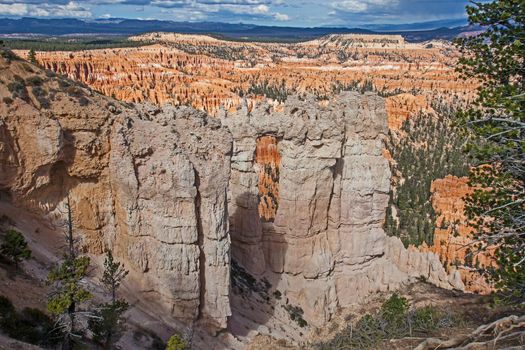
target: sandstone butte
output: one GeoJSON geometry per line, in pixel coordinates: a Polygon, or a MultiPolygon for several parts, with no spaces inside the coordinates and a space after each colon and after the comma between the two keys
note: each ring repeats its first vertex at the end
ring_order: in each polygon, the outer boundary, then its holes
{"type": "MultiPolygon", "coordinates": [[[[430,97],[470,99],[473,85],[459,81],[452,68],[458,53],[445,44],[409,44],[397,37],[332,36],[300,44],[225,43],[212,37],[151,34],[160,44],[136,48],[36,54],[42,66],[85,83],[103,94],[130,102],[152,102],[131,106],[104,96],[59,77],[50,77],[25,62],[0,60],[0,97],[10,97],[9,82],[41,76],[49,107],[41,103],[37,89],[30,87],[27,98],[0,105],[0,187],[16,208],[5,208],[16,219],[21,212],[36,215],[39,229],[26,232],[35,242],[60,216],[66,194],[71,195],[77,228],[82,232],[84,250],[95,255],[110,247],[132,272],[126,290],[136,303],[137,311],[178,330],[191,323],[197,330],[196,348],[206,349],[212,339],[217,348],[240,348],[255,335],[264,334],[298,344],[309,334],[355,303],[363,303],[375,292],[394,290],[421,276],[439,287],[484,291],[464,272],[445,262],[466,258],[454,247],[460,244],[450,229],[436,230],[435,246],[406,249],[397,237],[388,237],[382,229],[391,185],[391,171],[382,146],[390,128],[397,131],[401,121],[422,109],[430,109],[430,97]],[[265,84],[284,86],[290,94],[285,102],[269,101],[249,93],[250,87],[265,84]],[[403,92],[401,96],[382,97],[370,92],[339,92],[338,87],[352,84],[368,81],[385,94],[403,92]],[[302,308],[306,329],[290,321],[284,302],[302,308]],[[188,104],[215,115],[211,117],[190,107],[156,106],[166,102],[188,104]]],[[[433,204],[443,220],[463,220],[461,195],[469,191],[462,179],[445,179],[433,183],[433,204]]],[[[43,245],[48,260],[57,247],[43,245]]],[[[460,226],[460,236],[468,240],[470,229],[460,226]]]]}

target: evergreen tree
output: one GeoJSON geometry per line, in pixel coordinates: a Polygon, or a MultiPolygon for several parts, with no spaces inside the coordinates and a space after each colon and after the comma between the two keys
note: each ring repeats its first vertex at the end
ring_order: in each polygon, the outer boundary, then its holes
{"type": "Polygon", "coordinates": [[[1,254],[14,263],[16,270],[18,270],[19,264],[22,260],[31,258],[31,250],[27,247],[27,243],[21,233],[15,230],[8,230],[5,236],[5,240],[0,249],[1,254]]]}
{"type": "Polygon", "coordinates": [[[104,264],[105,268],[102,279],[102,282],[105,288],[111,296],[111,301],[100,306],[99,310],[95,311],[94,316],[89,322],[89,327],[93,334],[94,340],[102,344],[105,349],[111,349],[114,342],[116,341],[123,328],[123,323],[122,316],[129,306],[125,300],[117,298],[117,292],[122,282],[128,273],[120,262],[115,261],[111,251],[108,251],[104,264]]]}
{"type": "Polygon", "coordinates": [[[85,256],[78,256],[76,249],[76,242],[73,231],[72,212],[69,197],[67,199],[67,220],[66,220],[67,232],[65,238],[67,245],[67,251],[62,262],[49,272],[47,282],[53,286],[53,290],[48,299],[47,307],[50,312],[58,317],[58,323],[60,329],[64,335],[63,350],[72,350],[74,342],[82,338],[82,329],[77,321],[78,305],[91,299],[91,293],[84,288],[82,284],[87,275],[90,262],[90,258],[85,256]]]}
{"type": "Polygon", "coordinates": [[[469,146],[478,161],[470,176],[471,185],[477,188],[467,201],[467,213],[477,230],[478,237],[481,242],[475,250],[483,250],[488,246],[496,246],[497,266],[485,270],[487,277],[494,283],[506,300],[511,301],[523,302],[525,298],[525,198],[525,12],[525,2],[521,0],[497,0],[490,3],[473,2],[467,9],[470,23],[483,26],[485,30],[479,35],[458,40],[458,44],[463,53],[460,63],[460,70],[466,78],[474,78],[481,82],[478,93],[478,97],[473,106],[459,115],[465,125],[475,136],[469,146]]]}
{"type": "Polygon", "coordinates": [[[32,63],[33,64],[37,65],[38,63],[37,59],[36,58],[36,54],[34,49],[32,48],[31,48],[28,53],[28,61],[32,63]]]}

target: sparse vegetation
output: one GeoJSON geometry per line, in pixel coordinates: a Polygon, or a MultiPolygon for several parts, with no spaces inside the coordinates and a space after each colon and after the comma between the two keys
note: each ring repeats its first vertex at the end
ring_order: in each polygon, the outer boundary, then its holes
{"type": "Polygon", "coordinates": [[[4,58],[7,62],[7,63],[11,63],[13,61],[21,59],[10,50],[6,49],[2,47],[1,49],[0,47],[0,57],[4,58]]]}
{"type": "Polygon", "coordinates": [[[36,58],[36,54],[34,48],[31,48],[28,53],[28,61],[32,63],[33,64],[37,65],[38,63],[36,58]]]}
{"type": "Polygon", "coordinates": [[[385,229],[389,235],[400,237],[406,246],[413,244],[417,246],[425,242],[432,246],[437,217],[431,202],[431,187],[432,181],[449,175],[466,176],[469,170],[469,159],[464,150],[465,139],[452,124],[448,117],[438,113],[438,116],[420,115],[404,122],[401,131],[405,136],[399,137],[391,131],[387,148],[394,159],[393,174],[402,178],[395,191],[390,192],[390,202],[386,212],[385,229]]]}
{"type": "Polygon", "coordinates": [[[112,252],[108,250],[104,264],[105,268],[102,279],[102,282],[105,288],[110,295],[112,301],[100,305],[89,320],[89,327],[93,334],[93,340],[103,345],[104,349],[111,349],[114,342],[118,340],[123,330],[123,314],[129,307],[128,303],[123,299],[117,298],[117,292],[122,282],[128,274],[121,263],[114,260],[112,252]]]}
{"type": "Polygon", "coordinates": [[[265,278],[258,280],[249,273],[241,266],[234,260],[232,260],[232,264],[231,277],[232,287],[240,294],[247,297],[254,293],[258,294],[261,298],[267,302],[270,300],[269,289],[271,288],[271,284],[265,278]]]}
{"type": "Polygon", "coordinates": [[[87,275],[90,262],[90,258],[86,256],[78,256],[73,230],[72,211],[68,196],[67,199],[67,216],[66,223],[67,231],[65,238],[67,245],[67,251],[63,261],[49,272],[47,280],[48,284],[52,285],[53,290],[48,299],[47,307],[49,311],[57,317],[58,329],[64,334],[63,345],[63,350],[71,350],[76,342],[82,339],[83,331],[77,320],[80,305],[91,299],[92,295],[85,287],[83,282],[87,275]]]}
{"type": "Polygon", "coordinates": [[[259,96],[264,96],[271,99],[281,102],[285,102],[289,94],[289,93],[286,87],[285,81],[283,79],[280,85],[276,85],[272,84],[267,80],[266,80],[261,83],[253,83],[248,90],[248,94],[259,96]]]}
{"type": "Polygon", "coordinates": [[[43,312],[37,309],[29,308],[25,308],[19,313],[9,299],[4,296],[0,296],[0,329],[10,337],[21,341],[41,346],[45,348],[51,348],[58,344],[61,338],[59,333],[55,329],[54,324],[51,318],[43,312]]]}
{"type": "Polygon", "coordinates": [[[303,318],[304,312],[302,308],[298,306],[290,305],[292,304],[286,304],[288,305],[283,305],[283,307],[288,313],[291,320],[296,322],[300,327],[304,327],[308,325],[307,321],[303,318]]]}
{"type": "Polygon", "coordinates": [[[27,102],[29,102],[30,101],[29,96],[24,79],[19,76],[15,75],[14,77],[14,81],[13,81],[7,85],[8,89],[11,93],[13,99],[19,98],[27,102]]]}
{"type": "Polygon", "coordinates": [[[461,317],[432,306],[427,306],[420,308],[411,309],[407,299],[394,293],[389,299],[384,302],[380,310],[375,313],[367,314],[354,323],[350,323],[347,327],[330,340],[324,343],[316,344],[315,348],[319,350],[332,350],[353,349],[360,350],[373,349],[381,343],[391,339],[397,339],[405,337],[423,337],[431,335],[439,330],[454,327],[462,323],[461,317]]]}
{"type": "Polygon", "coordinates": [[[16,270],[18,270],[20,262],[23,260],[28,260],[31,256],[31,250],[26,246],[28,245],[23,235],[19,232],[11,229],[6,232],[4,239],[4,241],[0,247],[0,253],[11,262],[15,265],[16,270]]]}
{"type": "Polygon", "coordinates": [[[166,350],[187,350],[188,346],[186,342],[178,335],[172,335],[169,339],[167,345],[166,350]]]}

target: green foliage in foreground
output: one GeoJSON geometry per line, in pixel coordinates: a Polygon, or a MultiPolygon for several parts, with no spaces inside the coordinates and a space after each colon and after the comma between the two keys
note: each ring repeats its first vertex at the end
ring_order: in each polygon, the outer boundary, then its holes
{"type": "Polygon", "coordinates": [[[457,44],[463,53],[458,70],[467,78],[473,78],[481,82],[478,92],[478,98],[470,108],[459,114],[459,119],[475,137],[469,145],[469,149],[476,158],[478,167],[470,175],[470,184],[478,189],[467,200],[467,214],[477,230],[477,238],[480,243],[475,248],[482,251],[488,246],[496,246],[497,265],[484,271],[489,281],[495,284],[504,300],[513,303],[523,303],[525,299],[525,68],[525,2],[521,0],[497,0],[489,3],[473,2],[467,9],[470,23],[483,26],[486,30],[479,35],[460,39],[457,44]]]}
{"type": "Polygon", "coordinates": [[[169,338],[166,350],[187,350],[188,348],[187,344],[181,337],[177,335],[174,335],[169,338]]]}
{"type": "Polygon", "coordinates": [[[48,283],[55,285],[55,290],[52,296],[49,298],[47,306],[49,311],[54,314],[59,315],[67,312],[71,306],[79,304],[91,299],[91,293],[82,287],[82,280],[87,276],[87,272],[90,262],[90,257],[85,256],[72,259],[69,258],[53,269],[48,276],[48,283]]]}
{"type": "Polygon", "coordinates": [[[26,308],[19,312],[15,308],[9,299],[0,295],[0,329],[7,335],[12,338],[25,342],[41,346],[47,348],[52,348],[61,341],[62,337],[55,329],[54,324],[50,317],[38,309],[26,308]]]}
{"type": "Polygon", "coordinates": [[[124,328],[123,314],[128,309],[129,305],[124,299],[117,299],[117,292],[122,282],[128,274],[128,272],[121,263],[115,260],[111,251],[108,251],[104,264],[105,268],[102,279],[103,285],[111,297],[111,301],[107,303],[103,303],[94,313],[94,317],[90,318],[88,325],[93,334],[93,340],[100,344],[106,349],[110,349],[114,343],[119,339],[124,328]]]}
{"type": "Polygon", "coordinates": [[[4,238],[4,242],[0,248],[0,253],[9,260],[15,265],[16,269],[18,269],[19,263],[23,260],[31,258],[31,250],[27,247],[27,243],[21,233],[15,230],[8,230],[4,238]]]}
{"type": "Polygon", "coordinates": [[[445,110],[439,106],[435,106],[439,116],[421,115],[404,122],[400,131],[407,136],[399,137],[391,132],[387,147],[395,162],[393,172],[403,179],[397,187],[395,192],[390,193],[390,202],[386,212],[385,230],[389,235],[400,237],[405,246],[412,244],[417,246],[425,242],[429,245],[433,245],[433,240],[437,214],[434,210],[431,200],[431,185],[434,180],[442,178],[448,175],[467,176],[469,168],[469,159],[464,151],[465,139],[452,124],[445,110]]]}
{"type": "Polygon", "coordinates": [[[458,317],[432,306],[428,306],[411,310],[407,299],[395,294],[385,302],[377,313],[373,314],[367,314],[361,318],[354,324],[349,324],[344,330],[337,334],[334,338],[327,342],[315,345],[315,349],[320,350],[340,350],[344,349],[348,350],[352,349],[361,350],[372,349],[384,341],[392,339],[398,339],[406,337],[427,336],[441,329],[454,327],[462,321],[458,317]]]}

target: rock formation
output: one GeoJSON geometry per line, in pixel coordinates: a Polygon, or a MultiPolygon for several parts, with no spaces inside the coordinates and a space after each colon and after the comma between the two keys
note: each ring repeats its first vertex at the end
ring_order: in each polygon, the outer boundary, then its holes
{"type": "Polygon", "coordinates": [[[33,67],[20,61],[9,62],[2,58],[0,62],[0,95],[4,101],[0,105],[0,163],[4,170],[0,174],[0,190],[8,194],[16,205],[39,211],[45,215],[59,214],[66,195],[71,197],[75,226],[83,237],[83,248],[92,254],[99,254],[109,247],[132,270],[131,277],[142,300],[162,305],[166,315],[185,320],[198,320],[218,329],[223,328],[230,313],[229,298],[229,242],[226,197],[230,168],[231,137],[228,131],[221,127],[220,122],[192,109],[141,107],[138,111],[60,78],[48,77],[33,67]],[[22,98],[12,96],[16,91],[22,98]]]}
{"type": "MultiPolygon", "coordinates": [[[[156,44],[140,47],[82,51],[78,52],[39,52],[36,57],[44,67],[87,84],[96,90],[123,101],[138,102],[148,101],[160,105],[168,102],[178,105],[190,105],[213,115],[217,114],[221,106],[232,111],[241,104],[242,97],[249,96],[249,107],[263,95],[274,98],[276,89],[280,94],[311,93],[322,99],[346,89],[359,89],[368,84],[367,89],[374,89],[389,95],[404,92],[410,92],[428,97],[459,95],[468,95],[474,84],[460,80],[454,66],[459,54],[451,45],[415,44],[405,43],[401,37],[385,35],[331,35],[315,40],[296,44],[231,42],[200,35],[187,35],[171,33],[149,33],[131,39],[156,44]]],[[[19,56],[27,57],[27,53],[20,51],[19,56]]]]}
{"type": "MultiPolygon", "coordinates": [[[[364,301],[370,294],[381,291],[394,290],[411,278],[422,277],[444,288],[464,288],[456,276],[448,276],[436,255],[412,249],[406,250],[399,239],[387,236],[382,228],[390,189],[390,168],[382,153],[384,148],[383,139],[388,131],[384,100],[373,94],[342,93],[325,106],[320,106],[312,96],[303,100],[291,96],[284,105],[284,111],[275,111],[270,105],[262,104],[249,111],[246,106],[235,113],[224,113],[220,118],[233,134],[232,171],[230,181],[229,209],[232,243],[232,259],[242,267],[241,274],[247,273],[262,281],[261,286],[254,282],[242,289],[232,301],[234,309],[233,322],[238,327],[249,322],[261,323],[270,322],[271,317],[263,318],[264,312],[277,313],[283,308],[300,310],[301,318],[313,327],[321,327],[338,311],[352,304],[364,301]],[[279,301],[270,297],[273,308],[262,309],[251,313],[240,309],[249,302],[253,308],[253,297],[246,298],[246,289],[251,289],[254,294],[279,295],[279,301]],[[260,179],[265,183],[264,189],[278,188],[278,206],[272,221],[268,221],[268,210],[260,210],[260,201],[265,201],[266,195],[261,195],[260,179]],[[280,157],[279,178],[258,174],[260,163],[275,164],[280,157]],[[242,322],[236,319],[237,313],[242,314],[242,322]]],[[[286,331],[282,335],[298,339],[300,330],[281,325],[286,331]]]]}
{"type": "MultiPolygon", "coordinates": [[[[473,192],[472,188],[468,184],[468,178],[460,178],[453,176],[448,176],[443,179],[435,180],[432,184],[432,203],[435,210],[438,214],[436,227],[434,235],[434,243],[428,250],[434,252],[439,255],[448,272],[458,270],[467,290],[473,292],[486,294],[492,291],[485,279],[472,269],[477,265],[484,267],[489,266],[495,262],[490,255],[494,252],[477,253],[476,248],[470,245],[473,240],[473,228],[468,225],[468,221],[464,212],[465,206],[465,197],[473,192]]],[[[427,250],[427,246],[422,249],[427,250]]]]}
{"type": "MultiPolygon", "coordinates": [[[[259,332],[299,343],[305,333],[325,325],[332,316],[353,304],[364,302],[371,293],[398,289],[403,283],[421,277],[443,288],[465,288],[456,274],[448,275],[435,253],[404,248],[400,240],[386,235],[382,228],[390,190],[391,176],[389,165],[383,154],[388,125],[384,99],[373,93],[343,92],[326,101],[311,95],[290,95],[283,104],[241,102],[240,108],[218,108],[216,119],[188,107],[142,105],[132,106],[103,96],[63,78],[56,77],[22,61],[0,58],[0,165],[0,191],[9,195],[13,204],[35,210],[50,218],[58,216],[66,195],[71,197],[76,226],[83,237],[84,249],[97,255],[110,247],[132,272],[130,277],[142,303],[159,311],[158,317],[170,321],[175,319],[216,332],[225,328],[242,342],[259,332]]],[[[94,76],[92,68],[105,60],[86,65],[46,62],[43,53],[38,55],[46,67],[59,71],[73,69],[75,77],[93,84],[106,78],[94,76]]],[[[134,78],[146,72],[137,69],[122,77],[128,66],[104,63],[116,78],[138,84],[136,94],[144,92],[134,78]]],[[[141,49],[155,51],[161,62],[174,63],[163,47],[141,49]]],[[[195,68],[211,58],[190,56],[195,68]]],[[[169,76],[161,66],[157,76],[169,76]]],[[[134,60],[132,51],[125,61],[134,60]]]]}

